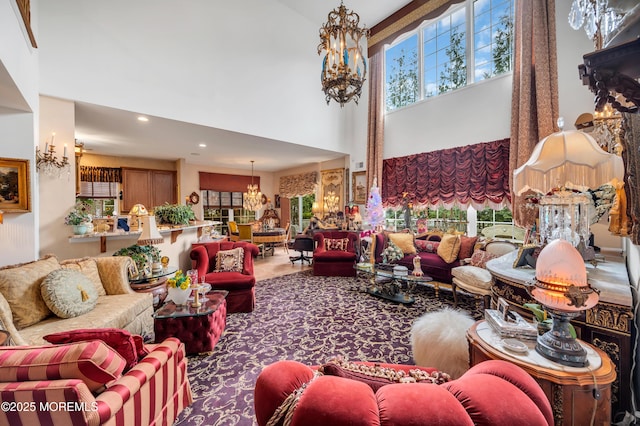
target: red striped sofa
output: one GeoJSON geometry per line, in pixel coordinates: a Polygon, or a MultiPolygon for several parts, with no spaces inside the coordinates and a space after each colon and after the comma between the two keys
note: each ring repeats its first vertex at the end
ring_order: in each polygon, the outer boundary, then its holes
{"type": "Polygon", "coordinates": [[[191,390],[187,375],[184,345],[177,339],[169,338],[161,343],[144,346],[150,352],[127,371],[124,359],[100,339],[63,345],[23,346],[0,348],[0,425],[119,425],[123,426],[140,425],[171,425],[182,410],[193,402],[191,390]]]}

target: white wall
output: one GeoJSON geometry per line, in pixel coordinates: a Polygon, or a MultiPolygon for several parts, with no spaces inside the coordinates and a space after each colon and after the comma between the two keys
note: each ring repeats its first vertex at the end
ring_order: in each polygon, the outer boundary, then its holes
{"type": "Polygon", "coordinates": [[[40,98],[39,146],[41,151],[44,151],[45,143],[51,141],[51,134],[55,133],[55,144],[57,158],[62,159],[65,143],[67,147],[67,154],[70,165],[69,172],[59,177],[52,177],[41,173],[37,174],[39,186],[40,209],[39,214],[40,256],[51,253],[55,254],[60,259],[75,257],[74,247],[69,246],[68,236],[72,234],[71,227],[64,224],[64,218],[75,204],[75,165],[74,144],[75,123],[74,102],[44,96],[40,98]]]}
{"type": "MultiPolygon", "coordinates": [[[[36,50],[32,48],[15,2],[11,0],[0,0],[0,75],[0,157],[29,160],[29,189],[32,211],[28,213],[4,213],[4,223],[0,225],[0,261],[1,265],[31,261],[37,256],[38,236],[38,217],[36,213],[39,207],[37,192],[37,183],[35,179],[35,141],[37,137],[38,105],[38,55],[36,50]]],[[[37,26],[37,11],[32,14],[32,23],[37,26]]]]}
{"type": "Polygon", "coordinates": [[[160,8],[154,0],[94,2],[79,0],[59,0],[40,4],[42,39],[40,43],[41,74],[41,94],[82,101],[259,136],[341,152],[345,152],[342,111],[338,105],[326,106],[319,82],[321,62],[315,48],[318,42],[318,26],[276,0],[246,0],[239,2],[220,0],[163,1],[160,8]]]}

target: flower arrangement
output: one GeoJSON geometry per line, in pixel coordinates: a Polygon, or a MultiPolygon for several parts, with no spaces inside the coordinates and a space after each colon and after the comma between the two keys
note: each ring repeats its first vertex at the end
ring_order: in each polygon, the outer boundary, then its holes
{"type": "Polygon", "coordinates": [[[89,206],[85,203],[78,201],[75,205],[71,211],[67,215],[64,220],[65,225],[79,225],[84,223],[88,223],[92,221],[92,217],[89,213],[89,206]]]}
{"type": "Polygon", "coordinates": [[[183,270],[178,270],[173,278],[168,279],[167,282],[168,287],[173,288],[178,288],[183,290],[187,290],[191,284],[191,280],[189,276],[184,275],[183,270]]]}

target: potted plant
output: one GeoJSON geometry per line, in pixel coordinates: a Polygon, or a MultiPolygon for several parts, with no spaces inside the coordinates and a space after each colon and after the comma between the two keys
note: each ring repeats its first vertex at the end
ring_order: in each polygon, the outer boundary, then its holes
{"type": "Polygon", "coordinates": [[[66,215],[64,219],[64,223],[73,227],[73,231],[75,235],[81,235],[86,233],[88,229],[88,225],[92,222],[92,218],[89,212],[88,206],[81,202],[76,202],[72,210],[66,215]]]}
{"type": "Polygon", "coordinates": [[[159,224],[178,225],[188,225],[190,221],[195,220],[195,214],[189,206],[176,204],[173,205],[166,203],[161,206],[154,207],[154,214],[159,224]]]}
{"type": "MultiPolygon", "coordinates": [[[[144,271],[146,263],[155,263],[160,262],[161,256],[160,251],[156,246],[146,245],[143,246],[135,244],[128,247],[125,247],[118,250],[112,255],[117,256],[127,256],[131,257],[140,272],[144,271]]],[[[149,264],[149,268],[151,268],[151,264],[149,264]]]]}
{"type": "Polygon", "coordinates": [[[178,270],[173,278],[169,278],[167,281],[167,292],[168,290],[167,300],[171,300],[177,305],[184,305],[187,301],[191,293],[191,278],[187,275],[184,274],[182,270],[178,270]]]}

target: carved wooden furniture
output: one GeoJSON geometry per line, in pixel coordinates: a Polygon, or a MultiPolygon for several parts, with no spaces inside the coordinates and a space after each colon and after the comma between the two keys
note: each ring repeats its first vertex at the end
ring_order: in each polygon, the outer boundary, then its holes
{"type": "Polygon", "coordinates": [[[584,64],[579,65],[579,73],[584,85],[588,85],[592,92],[596,93],[595,102],[595,111],[601,111],[606,103],[610,103],[617,111],[636,113],[640,105],[640,84],[636,80],[640,75],[640,64],[637,59],[640,55],[640,38],[635,40],[612,47],[587,54],[583,56],[584,64]],[[629,105],[623,105],[615,98],[616,94],[621,94],[626,100],[629,105]]]}
{"type": "MultiPolygon", "coordinates": [[[[632,330],[633,318],[633,302],[630,285],[624,260],[619,254],[602,252],[606,255],[606,261],[598,263],[597,267],[587,264],[589,283],[600,291],[600,302],[593,308],[584,312],[572,322],[580,339],[606,352],[615,365],[617,377],[612,384],[612,409],[614,414],[624,411],[632,412],[631,399],[632,330]]],[[[512,253],[490,261],[485,265],[494,278],[493,293],[494,300],[501,296],[509,303],[510,308],[526,318],[532,319],[531,312],[521,306],[526,303],[537,303],[527,292],[525,284],[535,278],[535,269],[529,268],[512,268],[517,252],[512,253]]]]}
{"type": "Polygon", "coordinates": [[[526,371],[537,381],[550,401],[556,425],[566,425],[611,424],[611,384],[616,378],[615,366],[604,351],[584,343],[590,363],[590,367],[578,368],[566,367],[548,360],[537,353],[534,348],[535,342],[528,343],[529,349],[528,354],[517,354],[506,349],[501,344],[502,340],[485,321],[479,321],[470,328],[467,333],[470,349],[470,365],[473,366],[488,360],[505,360],[513,363],[526,371]],[[593,415],[594,422],[590,423],[593,415]]]}

